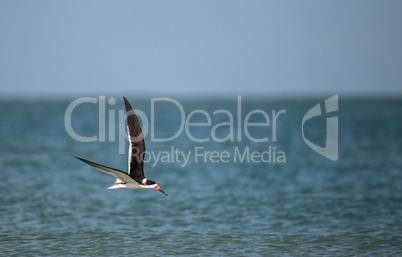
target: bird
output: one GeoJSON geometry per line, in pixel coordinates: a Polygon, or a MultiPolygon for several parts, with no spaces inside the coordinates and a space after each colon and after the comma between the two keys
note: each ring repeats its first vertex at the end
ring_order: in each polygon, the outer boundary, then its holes
{"type": "Polygon", "coordinates": [[[74,156],[76,158],[91,166],[92,166],[103,172],[107,173],[116,177],[115,183],[107,189],[116,189],[120,188],[125,189],[155,189],[167,196],[167,193],[153,181],[146,178],[144,174],[144,165],[145,145],[144,136],[137,116],[134,110],[126,98],[123,97],[125,105],[127,120],[127,124],[129,143],[128,166],[128,173],[123,171],[105,166],[74,156]]]}

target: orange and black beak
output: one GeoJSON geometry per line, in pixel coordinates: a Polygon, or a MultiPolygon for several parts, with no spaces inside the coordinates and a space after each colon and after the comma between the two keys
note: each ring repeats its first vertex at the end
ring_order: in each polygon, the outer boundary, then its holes
{"type": "Polygon", "coordinates": [[[158,186],[155,186],[155,189],[161,192],[167,196],[168,196],[166,192],[158,186]]]}

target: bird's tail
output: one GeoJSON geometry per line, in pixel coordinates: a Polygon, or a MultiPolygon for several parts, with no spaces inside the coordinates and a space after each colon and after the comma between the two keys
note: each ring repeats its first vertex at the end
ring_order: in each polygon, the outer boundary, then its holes
{"type": "Polygon", "coordinates": [[[106,189],[116,189],[121,188],[125,189],[125,182],[124,184],[121,180],[117,179],[116,179],[115,183],[111,186],[106,189]]]}

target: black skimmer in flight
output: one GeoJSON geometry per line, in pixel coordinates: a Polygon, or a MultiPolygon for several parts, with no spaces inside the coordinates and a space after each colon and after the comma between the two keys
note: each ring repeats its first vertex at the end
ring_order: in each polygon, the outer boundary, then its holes
{"type": "Polygon", "coordinates": [[[129,144],[130,142],[128,161],[129,159],[128,173],[112,168],[101,165],[78,157],[74,157],[98,169],[103,172],[113,175],[116,179],[115,184],[107,189],[127,188],[130,189],[151,189],[153,188],[161,192],[167,196],[167,194],[158,186],[156,182],[149,180],[145,178],[143,169],[144,163],[145,146],[144,137],[137,117],[132,107],[125,97],[123,97],[124,99],[127,118],[127,123],[129,139],[129,144]]]}

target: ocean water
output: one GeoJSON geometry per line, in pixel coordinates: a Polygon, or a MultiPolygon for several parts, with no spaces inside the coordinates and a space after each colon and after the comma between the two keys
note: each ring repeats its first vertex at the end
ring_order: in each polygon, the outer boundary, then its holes
{"type": "Polygon", "coordinates": [[[124,137],[124,106],[122,98],[100,97],[90,98],[93,103],[82,101],[74,107],[73,101],[79,99],[55,100],[22,100],[0,99],[0,256],[115,256],[119,255],[146,256],[188,255],[199,256],[358,256],[402,256],[402,98],[350,98],[339,96],[339,111],[314,118],[304,123],[304,137],[319,146],[325,147],[327,117],[338,117],[338,159],[333,161],[314,151],[304,141],[301,129],[304,115],[317,104],[323,105],[325,98],[299,99],[227,98],[174,100],[142,98],[127,95],[128,99],[141,116],[148,153],[145,166],[145,176],[157,182],[170,196],[165,196],[155,190],[106,190],[114,182],[114,178],[72,158],[76,156],[126,171],[128,142],[124,137]]]}

